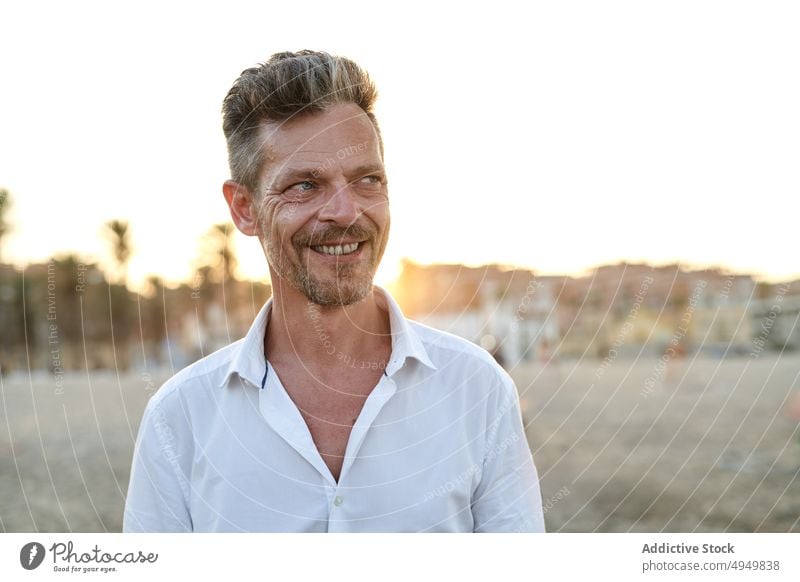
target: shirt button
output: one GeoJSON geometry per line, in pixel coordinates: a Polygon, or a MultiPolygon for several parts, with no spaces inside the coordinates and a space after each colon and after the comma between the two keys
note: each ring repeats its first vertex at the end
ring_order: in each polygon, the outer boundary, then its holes
{"type": "Polygon", "coordinates": [[[340,496],[336,496],[334,500],[334,505],[338,507],[339,506],[341,506],[343,502],[343,498],[340,496]]]}

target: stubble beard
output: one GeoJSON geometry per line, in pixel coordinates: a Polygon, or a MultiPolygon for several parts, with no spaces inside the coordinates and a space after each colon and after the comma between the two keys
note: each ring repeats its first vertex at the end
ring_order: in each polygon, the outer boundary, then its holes
{"type": "Polygon", "coordinates": [[[353,224],[350,228],[332,227],[324,232],[310,234],[300,231],[292,237],[291,245],[295,255],[290,257],[284,251],[280,240],[268,239],[265,244],[267,257],[270,264],[280,277],[301,293],[312,303],[324,307],[348,306],[363,300],[372,292],[374,277],[385,247],[385,237],[379,242],[376,232],[353,224]],[[309,248],[310,244],[316,245],[325,242],[333,244],[346,237],[366,238],[361,251],[369,254],[357,263],[336,263],[334,276],[330,279],[317,276],[313,273],[308,261],[303,259],[316,252],[309,248]]]}

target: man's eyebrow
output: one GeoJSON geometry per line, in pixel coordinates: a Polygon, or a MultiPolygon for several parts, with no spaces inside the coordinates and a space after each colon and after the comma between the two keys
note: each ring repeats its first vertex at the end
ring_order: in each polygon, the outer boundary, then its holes
{"type": "Polygon", "coordinates": [[[385,174],[385,169],[383,165],[368,164],[357,167],[347,172],[352,175],[384,174],[385,174]]]}
{"type": "Polygon", "coordinates": [[[318,177],[321,173],[318,169],[308,168],[299,168],[295,169],[288,169],[278,174],[276,182],[285,182],[288,180],[300,180],[318,177]]]}
{"type": "MultiPolygon", "coordinates": [[[[317,179],[326,174],[328,169],[321,166],[314,168],[290,168],[286,170],[278,175],[277,181],[284,182],[294,180],[317,179]]],[[[353,176],[363,176],[371,174],[385,174],[385,169],[383,165],[369,164],[364,164],[347,171],[347,174],[353,176]]]]}
{"type": "MultiPolygon", "coordinates": [[[[310,180],[318,180],[326,174],[328,169],[322,166],[318,166],[313,168],[288,168],[278,174],[272,184],[276,187],[282,184],[287,184],[295,181],[310,180]]],[[[351,169],[346,173],[351,177],[357,177],[375,174],[385,175],[385,166],[376,164],[364,164],[351,169]]]]}

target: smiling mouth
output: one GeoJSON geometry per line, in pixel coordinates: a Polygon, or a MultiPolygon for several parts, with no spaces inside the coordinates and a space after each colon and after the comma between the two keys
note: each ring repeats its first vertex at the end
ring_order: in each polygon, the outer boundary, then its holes
{"type": "Polygon", "coordinates": [[[345,244],[331,245],[313,245],[309,247],[317,253],[333,256],[344,255],[349,255],[356,252],[363,244],[364,241],[354,242],[345,244]]]}

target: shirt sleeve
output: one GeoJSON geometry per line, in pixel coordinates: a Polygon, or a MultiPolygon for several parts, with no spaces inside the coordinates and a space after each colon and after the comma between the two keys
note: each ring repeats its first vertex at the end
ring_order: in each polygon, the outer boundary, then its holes
{"type": "Polygon", "coordinates": [[[134,452],[123,520],[123,532],[192,532],[192,526],[188,503],[188,483],[179,463],[178,445],[174,428],[154,396],[148,404],[141,422],[134,452]]]}
{"type": "Polygon", "coordinates": [[[525,435],[516,388],[510,377],[503,372],[500,394],[497,405],[489,417],[482,475],[474,493],[472,502],[473,530],[477,532],[544,532],[545,528],[538,474],[525,435]]]}

